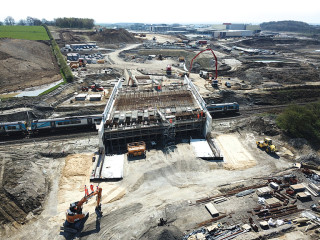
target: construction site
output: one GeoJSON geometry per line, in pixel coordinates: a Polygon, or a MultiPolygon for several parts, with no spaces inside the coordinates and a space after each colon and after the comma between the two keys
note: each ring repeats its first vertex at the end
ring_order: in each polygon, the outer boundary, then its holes
{"type": "MultiPolygon", "coordinates": [[[[17,86],[6,84],[1,96],[11,98],[0,102],[0,197],[0,239],[121,239],[192,240],[263,239],[281,240],[318,239],[320,232],[320,159],[317,145],[305,139],[291,136],[277,125],[277,117],[292,103],[306,105],[319,100],[319,53],[314,51],[320,47],[319,40],[287,33],[274,36],[238,36],[225,39],[204,37],[205,30],[191,36],[178,35],[148,31],[139,33],[130,32],[123,29],[99,32],[64,30],[52,26],[50,30],[76,79],[47,94],[19,97],[29,91],[37,91],[45,84],[57,83],[57,63],[53,64],[51,79],[41,82],[41,76],[36,75],[34,83],[17,86]],[[291,76],[300,71],[295,78],[291,76]]],[[[10,48],[1,48],[11,44],[13,49],[23,44],[23,40],[0,39],[0,56],[11,56],[9,61],[19,61],[18,56],[10,54],[10,48]]],[[[34,42],[32,48],[44,43],[43,49],[48,48],[49,43],[34,42]]],[[[24,73],[20,68],[16,75],[24,73]]]]}

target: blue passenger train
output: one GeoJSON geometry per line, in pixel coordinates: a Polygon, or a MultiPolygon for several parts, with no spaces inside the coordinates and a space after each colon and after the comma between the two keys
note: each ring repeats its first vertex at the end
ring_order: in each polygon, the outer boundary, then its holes
{"type": "Polygon", "coordinates": [[[80,116],[60,118],[48,119],[32,120],[28,126],[26,122],[12,122],[0,123],[0,136],[15,136],[45,132],[49,132],[53,130],[71,129],[80,128],[84,129],[93,128],[101,122],[102,118],[102,114],[98,115],[80,116]]]}
{"type": "Polygon", "coordinates": [[[212,104],[207,104],[206,107],[211,114],[218,113],[235,113],[239,112],[239,104],[236,102],[232,103],[228,103],[212,104]]]}
{"type": "Polygon", "coordinates": [[[0,123],[0,136],[21,135],[27,134],[27,127],[25,122],[20,122],[20,121],[18,122],[10,122],[0,123]]]}

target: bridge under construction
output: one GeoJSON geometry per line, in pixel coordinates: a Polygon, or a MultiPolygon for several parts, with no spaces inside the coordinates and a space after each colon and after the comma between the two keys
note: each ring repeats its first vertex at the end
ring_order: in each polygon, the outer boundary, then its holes
{"type": "Polygon", "coordinates": [[[104,111],[102,123],[99,128],[99,148],[101,153],[110,154],[125,151],[127,142],[142,141],[149,143],[153,141],[160,144],[165,147],[174,144],[176,139],[195,137],[206,137],[211,129],[212,118],[207,110],[204,101],[194,85],[189,78],[185,77],[182,84],[171,87],[162,87],[161,89],[151,88],[144,88],[137,91],[130,87],[122,87],[122,82],[120,79],[113,89],[104,111]]]}

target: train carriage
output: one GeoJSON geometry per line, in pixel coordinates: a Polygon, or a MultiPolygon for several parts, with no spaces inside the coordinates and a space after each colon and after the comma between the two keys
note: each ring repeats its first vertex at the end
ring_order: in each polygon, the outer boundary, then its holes
{"type": "Polygon", "coordinates": [[[0,123],[0,136],[15,136],[24,135],[27,133],[27,129],[26,124],[25,122],[7,122],[5,123],[0,123]]]}
{"type": "Polygon", "coordinates": [[[34,120],[31,122],[31,126],[30,128],[31,132],[40,132],[56,130],[81,128],[95,128],[96,125],[100,123],[102,119],[102,115],[93,115],[89,116],[82,116],[70,117],[62,118],[48,119],[34,120]]]}
{"type": "Polygon", "coordinates": [[[208,110],[211,114],[218,113],[235,113],[239,112],[239,104],[236,102],[232,103],[228,103],[214,104],[209,104],[206,106],[208,110]]]}

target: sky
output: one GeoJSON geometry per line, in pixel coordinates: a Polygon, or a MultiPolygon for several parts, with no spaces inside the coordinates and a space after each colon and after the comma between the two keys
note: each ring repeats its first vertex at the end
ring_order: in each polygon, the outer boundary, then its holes
{"type": "Polygon", "coordinates": [[[148,0],[96,0],[92,1],[84,0],[57,0],[53,1],[37,0],[12,0],[10,1],[2,0],[0,10],[0,21],[4,21],[7,16],[12,16],[16,22],[29,16],[40,19],[52,20],[59,17],[93,18],[96,23],[112,23],[129,22],[152,23],[220,23],[228,22],[235,23],[260,23],[269,21],[292,20],[301,21],[313,24],[320,24],[320,0],[306,0],[300,1],[290,0],[267,0],[263,1],[255,0],[203,0],[199,1],[193,0],[160,0],[156,1],[148,0]]]}

